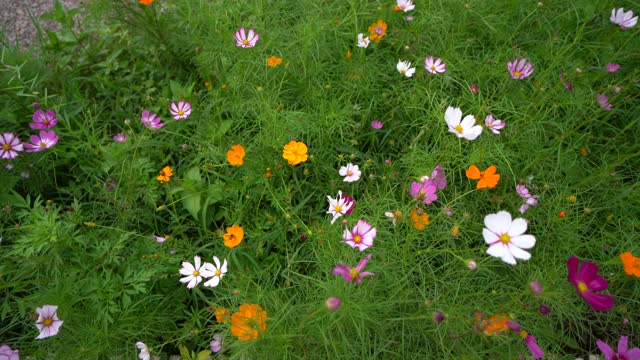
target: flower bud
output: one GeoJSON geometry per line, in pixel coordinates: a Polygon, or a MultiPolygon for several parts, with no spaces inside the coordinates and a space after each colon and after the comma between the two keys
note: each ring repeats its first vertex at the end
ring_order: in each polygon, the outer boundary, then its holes
{"type": "Polygon", "coordinates": [[[326,306],[329,311],[334,312],[339,308],[341,304],[341,300],[335,297],[329,297],[326,301],[326,306]]]}

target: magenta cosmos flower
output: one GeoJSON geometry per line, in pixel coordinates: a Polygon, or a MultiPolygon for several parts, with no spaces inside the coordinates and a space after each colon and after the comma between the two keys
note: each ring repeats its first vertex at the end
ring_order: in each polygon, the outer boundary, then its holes
{"type": "Polygon", "coordinates": [[[432,179],[428,180],[419,182],[412,182],[410,190],[411,195],[418,201],[426,204],[430,204],[439,197],[435,194],[437,187],[432,179]]]}
{"type": "Polygon", "coordinates": [[[5,159],[12,159],[18,156],[18,152],[23,151],[23,145],[19,138],[12,133],[8,132],[0,135],[0,158],[5,159]]]}
{"type": "Polygon", "coordinates": [[[127,135],[123,133],[118,133],[120,134],[117,134],[113,137],[114,141],[121,143],[125,143],[128,139],[128,137],[127,135]]]}
{"type": "Polygon", "coordinates": [[[347,227],[343,232],[343,241],[353,248],[357,248],[361,252],[366,249],[372,246],[375,238],[377,235],[377,229],[373,227],[367,222],[363,220],[359,220],[350,232],[347,227]]]}
{"type": "Polygon", "coordinates": [[[375,129],[382,129],[383,127],[383,123],[381,121],[375,120],[371,122],[371,127],[375,129]]]}
{"type": "Polygon", "coordinates": [[[597,101],[600,107],[601,107],[605,110],[608,111],[612,109],[612,105],[610,103],[609,105],[609,100],[607,96],[603,94],[598,94],[597,97],[597,101]]]}
{"type": "Polygon", "coordinates": [[[611,12],[610,22],[611,22],[620,26],[622,30],[632,27],[636,25],[638,20],[638,16],[633,17],[633,11],[624,12],[624,8],[620,8],[616,10],[614,7],[611,12]]]}
{"type": "Polygon", "coordinates": [[[544,353],[541,348],[537,345],[536,338],[525,331],[521,329],[520,325],[514,321],[507,321],[506,323],[510,329],[518,333],[521,338],[523,339],[525,344],[528,348],[532,356],[536,359],[540,359],[544,358],[544,353]]]}
{"type": "Polygon", "coordinates": [[[616,72],[620,67],[620,65],[618,64],[608,63],[605,68],[607,72],[612,73],[616,72]]]}
{"type": "Polygon", "coordinates": [[[255,33],[253,29],[249,29],[247,37],[244,26],[235,32],[236,47],[251,48],[255,46],[257,42],[260,38],[260,34],[255,33]]]}
{"type": "Polygon", "coordinates": [[[431,181],[431,184],[436,185],[437,189],[444,190],[447,184],[446,178],[446,174],[443,168],[442,164],[438,164],[432,172],[430,177],[428,176],[424,176],[419,180],[424,183],[424,182],[431,181]]]}
{"type": "Polygon", "coordinates": [[[512,61],[508,62],[507,66],[512,78],[520,80],[529,77],[533,73],[534,69],[532,64],[525,58],[518,60],[517,58],[512,61]]]}
{"type": "Polygon", "coordinates": [[[160,118],[158,118],[156,114],[150,114],[149,110],[144,110],[141,117],[141,121],[147,128],[157,129],[161,128],[165,125],[162,123],[160,118]]]}
{"type": "Polygon", "coordinates": [[[369,254],[359,262],[355,268],[352,268],[340,261],[338,265],[332,270],[332,274],[339,276],[342,276],[347,283],[356,282],[354,283],[359,284],[362,282],[362,278],[369,276],[375,276],[375,274],[370,272],[364,272],[362,271],[365,267],[372,256],[372,254],[369,254]]]}
{"type": "Polygon", "coordinates": [[[19,350],[15,350],[11,349],[8,345],[4,345],[0,346],[0,360],[19,360],[19,350]]]}
{"type": "Polygon", "coordinates": [[[45,305],[41,308],[36,308],[36,312],[37,312],[39,316],[35,324],[38,329],[40,333],[36,339],[42,339],[56,335],[58,333],[63,321],[59,319],[56,313],[58,306],[52,305],[45,305]]]}
{"type": "Polygon", "coordinates": [[[640,348],[636,347],[628,350],[628,336],[621,336],[618,343],[617,353],[607,344],[600,340],[597,340],[596,344],[604,356],[605,360],[640,360],[640,348]]]}
{"type": "Polygon", "coordinates": [[[49,131],[40,131],[39,135],[32,135],[30,138],[31,143],[24,142],[23,144],[26,149],[26,152],[39,152],[52,147],[57,144],[59,138],[53,130],[49,131]]]}
{"type": "Polygon", "coordinates": [[[337,311],[341,304],[341,300],[339,298],[335,297],[329,297],[328,299],[327,297],[325,304],[326,306],[329,311],[333,312],[337,311]]]}
{"type": "Polygon", "coordinates": [[[573,284],[581,297],[596,311],[608,311],[614,306],[615,300],[611,295],[597,294],[595,292],[606,290],[608,286],[607,280],[597,274],[599,269],[595,263],[586,261],[579,267],[579,259],[575,256],[568,259],[567,263],[568,275],[567,280],[573,284]]]}
{"type": "Polygon", "coordinates": [[[169,110],[175,120],[187,119],[191,114],[192,110],[190,102],[180,101],[178,103],[174,102],[171,103],[170,108],[169,110]]]}
{"type": "Polygon", "coordinates": [[[51,128],[57,124],[57,119],[54,111],[50,110],[45,111],[41,110],[37,110],[33,115],[32,120],[33,122],[29,125],[33,129],[38,129],[42,130],[51,128]]]}
{"type": "Polygon", "coordinates": [[[485,120],[485,124],[489,130],[495,134],[499,135],[500,134],[500,130],[504,129],[506,125],[507,124],[500,119],[495,119],[493,115],[491,114],[490,114],[486,116],[485,120]]]}
{"type": "Polygon", "coordinates": [[[441,60],[443,59],[439,58],[434,61],[434,57],[435,56],[431,55],[425,59],[425,70],[433,74],[445,73],[446,69],[446,64],[441,60]]]}

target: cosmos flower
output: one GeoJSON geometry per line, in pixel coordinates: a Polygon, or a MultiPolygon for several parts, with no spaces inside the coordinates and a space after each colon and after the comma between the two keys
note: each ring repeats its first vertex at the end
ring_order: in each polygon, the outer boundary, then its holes
{"type": "Polygon", "coordinates": [[[536,241],[534,236],[525,234],[528,225],[526,219],[520,218],[512,219],[511,215],[505,211],[497,212],[499,213],[486,215],[484,221],[483,235],[485,242],[489,245],[489,249],[486,251],[489,255],[500,258],[505,262],[512,265],[516,265],[516,258],[523,260],[529,260],[532,254],[522,249],[530,249],[535,245],[536,241]]]}
{"type": "Polygon", "coordinates": [[[633,17],[633,11],[624,12],[624,8],[620,8],[616,10],[615,8],[611,10],[611,15],[610,20],[611,22],[620,26],[622,30],[633,27],[637,24],[638,16],[633,17]]]}
{"type": "Polygon", "coordinates": [[[431,55],[425,59],[425,70],[431,73],[432,74],[438,75],[440,73],[444,73],[446,70],[446,64],[441,60],[443,59],[439,58],[434,61],[434,57],[435,56],[431,55]]]}
{"type": "Polygon", "coordinates": [[[299,142],[292,140],[284,146],[283,151],[283,158],[287,160],[289,165],[297,165],[302,162],[306,162],[308,158],[307,152],[308,150],[307,145],[302,142],[299,142]]]}
{"type": "Polygon", "coordinates": [[[436,185],[430,180],[422,182],[412,182],[410,190],[410,194],[418,201],[426,204],[430,204],[434,201],[439,197],[435,194],[437,189],[436,185]]]}
{"type": "Polygon", "coordinates": [[[230,165],[235,166],[240,166],[244,164],[244,160],[243,159],[246,154],[244,147],[242,145],[236,144],[231,147],[231,148],[227,153],[227,161],[230,165]]]}
{"type": "Polygon", "coordinates": [[[219,282],[220,282],[222,277],[227,273],[227,260],[225,259],[221,266],[219,258],[215,255],[213,258],[215,265],[209,263],[205,263],[205,267],[206,265],[208,270],[212,271],[214,274],[210,280],[204,283],[204,286],[210,287],[214,287],[218,286],[219,282]]]}
{"type": "Polygon", "coordinates": [[[375,120],[371,122],[371,127],[374,129],[378,130],[383,128],[383,123],[381,121],[375,120]]]}
{"type": "Polygon", "coordinates": [[[377,22],[372,23],[369,27],[368,30],[370,34],[370,40],[379,43],[382,38],[386,35],[387,25],[388,24],[381,19],[378,19],[377,22]]]}
{"type": "Polygon", "coordinates": [[[475,165],[472,164],[466,171],[466,176],[470,179],[475,180],[479,180],[476,187],[477,189],[488,188],[494,188],[497,184],[500,179],[500,175],[496,173],[497,169],[495,165],[489,166],[486,170],[482,171],[475,165]]]}
{"type": "Polygon", "coordinates": [[[343,232],[342,237],[345,243],[352,247],[352,248],[356,248],[361,252],[368,248],[372,246],[377,235],[377,229],[373,227],[367,222],[361,219],[356,224],[350,231],[347,227],[343,232]]]}
{"type": "Polygon", "coordinates": [[[607,111],[611,110],[612,109],[612,105],[608,103],[609,100],[607,96],[603,94],[598,94],[597,97],[597,101],[600,107],[607,111]]]}
{"type": "Polygon", "coordinates": [[[0,135],[0,158],[5,159],[12,159],[18,156],[18,152],[23,151],[23,144],[17,136],[10,132],[7,132],[0,135]]]}
{"type": "Polygon", "coordinates": [[[516,190],[520,197],[524,198],[525,202],[519,207],[519,212],[523,214],[527,211],[530,206],[537,206],[539,195],[531,195],[527,187],[521,183],[516,186],[516,190]]]}
{"type": "Polygon", "coordinates": [[[32,129],[36,129],[43,130],[48,129],[56,125],[58,121],[54,112],[55,111],[49,110],[45,111],[41,110],[38,110],[34,112],[32,119],[33,122],[29,125],[32,129]]]}
{"type": "Polygon", "coordinates": [[[267,60],[267,65],[270,67],[276,67],[282,64],[283,60],[284,59],[274,56],[270,56],[267,60]]]}
{"type": "Polygon", "coordinates": [[[516,322],[511,320],[506,322],[510,329],[518,333],[525,343],[529,350],[532,356],[536,359],[540,359],[544,358],[544,353],[538,345],[537,346],[536,338],[525,331],[521,329],[520,325],[516,322]]]}
{"type": "Polygon", "coordinates": [[[127,135],[123,133],[118,133],[120,134],[117,134],[113,137],[114,141],[121,143],[125,143],[128,139],[128,137],[127,135]]]}
{"type": "Polygon", "coordinates": [[[349,162],[346,166],[342,166],[339,170],[339,174],[340,176],[344,176],[344,181],[347,182],[354,182],[359,180],[361,176],[361,172],[359,169],[358,165],[354,165],[350,163],[349,162]]]}
{"type": "Polygon", "coordinates": [[[169,182],[171,178],[173,175],[172,168],[169,166],[165,166],[160,172],[160,174],[156,179],[161,183],[169,182]]]}
{"type": "Polygon", "coordinates": [[[243,228],[236,224],[232,226],[226,228],[226,232],[223,236],[224,241],[224,245],[230,248],[237,246],[243,240],[244,236],[244,232],[243,228]]]}
{"type": "Polygon", "coordinates": [[[341,300],[339,298],[335,297],[328,297],[325,303],[326,306],[329,311],[334,312],[339,308],[341,304],[341,300]]]}
{"type": "Polygon", "coordinates": [[[608,282],[601,276],[597,274],[599,269],[595,263],[588,261],[583,262],[580,266],[580,260],[574,256],[567,260],[568,277],[568,281],[573,284],[580,297],[582,297],[595,311],[607,311],[614,307],[615,301],[612,296],[603,294],[594,293],[608,289],[608,282]]]}
{"type": "Polygon", "coordinates": [[[180,275],[181,274],[186,276],[182,278],[181,277],[180,282],[184,283],[188,283],[187,286],[188,289],[192,289],[202,281],[203,277],[208,278],[214,276],[215,272],[211,270],[212,264],[209,263],[201,264],[201,258],[198,256],[194,256],[194,265],[186,261],[181,262],[182,267],[179,271],[180,275]]]}
{"type": "Polygon", "coordinates": [[[508,62],[507,66],[512,78],[518,80],[523,79],[529,77],[533,73],[534,69],[532,64],[525,58],[518,60],[517,58],[512,61],[508,62]]]}
{"type": "Polygon", "coordinates": [[[340,217],[349,213],[352,208],[355,204],[354,200],[346,196],[343,198],[342,191],[338,191],[337,197],[334,199],[327,195],[327,197],[329,204],[329,209],[326,213],[333,215],[331,222],[332,224],[340,217]]]}
{"type": "Polygon", "coordinates": [[[223,338],[217,333],[214,333],[212,340],[210,343],[210,347],[212,352],[216,353],[220,352],[220,351],[222,347],[222,342],[223,338]]]}
{"type": "Polygon", "coordinates": [[[15,350],[11,349],[8,345],[1,345],[0,348],[0,360],[19,360],[19,350],[15,350]]]}
{"type": "Polygon", "coordinates": [[[58,306],[54,305],[43,305],[42,309],[39,307],[35,310],[39,315],[35,325],[40,332],[36,339],[42,339],[56,335],[58,333],[63,321],[58,318],[57,313],[58,306]]]}
{"type": "Polygon", "coordinates": [[[25,152],[39,152],[50,148],[57,144],[59,138],[53,130],[49,131],[40,131],[39,135],[32,135],[30,138],[31,143],[23,143],[23,145],[26,149],[25,152]]]}
{"type": "Polygon", "coordinates": [[[411,69],[411,62],[398,60],[399,61],[396,67],[399,73],[406,76],[407,77],[412,77],[412,76],[415,72],[415,67],[411,69]]]}
{"type": "Polygon", "coordinates": [[[145,343],[140,342],[136,342],[136,346],[140,351],[139,355],[138,356],[140,360],[150,360],[151,358],[151,356],[148,348],[145,343]]]}
{"type": "Polygon", "coordinates": [[[601,340],[598,339],[596,343],[601,352],[604,357],[604,360],[640,360],[640,348],[636,347],[628,350],[628,336],[621,336],[618,343],[617,349],[617,353],[607,344],[601,340]]]}
{"type": "Polygon", "coordinates": [[[607,72],[612,73],[616,72],[620,67],[620,65],[618,64],[614,64],[611,63],[607,64],[605,68],[607,72]]]}
{"type": "Polygon", "coordinates": [[[627,275],[632,275],[636,277],[640,277],[640,258],[635,256],[630,252],[625,252],[620,255],[621,260],[623,264],[624,270],[627,275]]]}
{"type": "Polygon", "coordinates": [[[489,130],[495,134],[500,134],[500,130],[502,130],[506,125],[506,123],[499,119],[495,119],[493,115],[491,114],[490,114],[486,116],[485,120],[485,124],[489,130]]]}
{"type": "Polygon", "coordinates": [[[467,115],[462,120],[462,112],[460,108],[448,107],[445,113],[445,121],[447,124],[450,132],[455,134],[458,138],[464,138],[471,141],[476,139],[482,132],[482,127],[479,125],[475,125],[475,117],[472,115],[467,115]]]}
{"type": "Polygon", "coordinates": [[[397,5],[393,7],[395,11],[399,11],[401,10],[405,12],[411,11],[415,9],[415,5],[412,2],[412,0],[397,0],[397,5]]]}
{"type": "Polygon", "coordinates": [[[231,321],[231,333],[242,341],[251,341],[257,339],[260,332],[266,331],[266,323],[267,313],[260,305],[254,304],[244,304],[239,306],[239,311],[233,314],[231,321]]]}
{"type": "Polygon", "coordinates": [[[244,26],[235,32],[236,47],[251,48],[255,46],[257,42],[260,38],[260,34],[255,33],[253,29],[250,29],[247,37],[244,26]]]}
{"type": "Polygon", "coordinates": [[[367,48],[369,45],[370,41],[369,37],[364,37],[364,34],[359,32],[357,42],[357,46],[363,48],[367,48]]]}
{"type": "Polygon", "coordinates": [[[421,182],[425,182],[430,180],[438,189],[443,190],[446,188],[447,183],[446,178],[446,174],[443,168],[442,164],[438,164],[432,172],[430,177],[428,176],[423,176],[420,180],[421,182]]]}
{"type": "Polygon", "coordinates": [[[152,114],[147,110],[143,110],[141,118],[141,122],[147,127],[153,129],[157,129],[161,128],[165,125],[162,123],[160,118],[158,118],[156,114],[152,114]]]}
{"type": "Polygon", "coordinates": [[[172,114],[174,119],[177,120],[186,119],[191,115],[192,111],[191,104],[188,102],[182,101],[177,102],[179,103],[173,102],[170,105],[170,107],[169,112],[172,114]]]}
{"type": "Polygon", "coordinates": [[[375,276],[375,274],[370,272],[365,272],[363,271],[373,254],[369,254],[358,263],[356,267],[352,268],[340,261],[338,265],[332,270],[332,275],[342,276],[347,283],[356,282],[354,283],[359,284],[362,282],[362,278],[369,276],[375,276]]]}
{"type": "Polygon", "coordinates": [[[395,228],[397,221],[401,219],[402,217],[402,212],[400,211],[396,211],[394,212],[385,212],[384,215],[389,218],[392,219],[392,223],[395,228]]]}

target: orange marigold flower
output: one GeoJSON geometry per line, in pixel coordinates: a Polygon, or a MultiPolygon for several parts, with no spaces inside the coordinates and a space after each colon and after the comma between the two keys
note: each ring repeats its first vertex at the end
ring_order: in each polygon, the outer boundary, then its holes
{"type": "Polygon", "coordinates": [[[226,324],[227,323],[231,320],[231,316],[228,310],[224,308],[220,307],[217,307],[215,311],[216,320],[218,323],[222,323],[226,324]]]}
{"type": "Polygon", "coordinates": [[[157,178],[157,179],[160,183],[169,182],[171,177],[172,176],[173,176],[172,168],[168,166],[166,166],[160,171],[160,175],[157,178]]]}
{"type": "Polygon", "coordinates": [[[494,188],[497,184],[500,178],[500,175],[495,173],[497,169],[495,165],[491,165],[485,171],[480,171],[477,166],[472,164],[466,171],[466,175],[469,179],[478,180],[477,189],[486,188],[494,188]]]}
{"type": "Polygon", "coordinates": [[[232,146],[231,151],[230,149],[227,153],[227,162],[233,166],[240,166],[244,164],[244,160],[243,159],[246,153],[244,147],[241,145],[237,144],[232,146]]]}
{"type": "Polygon", "coordinates": [[[274,56],[270,56],[267,61],[267,65],[271,67],[275,67],[281,64],[283,60],[284,59],[274,56]]]}
{"type": "Polygon", "coordinates": [[[631,252],[625,252],[620,255],[620,257],[623,263],[625,273],[628,275],[633,275],[636,277],[640,277],[640,258],[633,256],[631,252]]]}
{"type": "Polygon", "coordinates": [[[232,226],[226,228],[226,232],[223,236],[224,241],[224,245],[230,248],[237,246],[243,240],[244,234],[243,228],[236,224],[232,226]]]}
{"type": "Polygon", "coordinates": [[[422,208],[412,209],[411,214],[412,226],[417,229],[422,230],[430,223],[429,218],[429,216],[422,208]]]}
{"type": "Polygon", "coordinates": [[[370,38],[371,41],[376,41],[374,42],[379,43],[382,38],[386,35],[387,25],[388,24],[381,19],[378,19],[377,22],[372,23],[369,27],[368,30],[370,34],[369,38],[370,38]]]}
{"type": "Polygon", "coordinates": [[[153,3],[154,0],[139,0],[139,3],[145,5],[151,5],[149,4],[153,3]]]}
{"type": "Polygon", "coordinates": [[[239,306],[239,311],[233,314],[231,318],[231,330],[232,334],[242,341],[251,341],[257,339],[259,332],[266,331],[266,322],[267,312],[260,307],[262,306],[255,304],[244,304],[239,306]]]}
{"type": "Polygon", "coordinates": [[[287,160],[290,165],[296,165],[302,162],[307,161],[308,157],[307,153],[308,149],[306,145],[302,142],[298,142],[293,140],[291,140],[288,144],[284,146],[283,153],[283,158],[287,160]]]}

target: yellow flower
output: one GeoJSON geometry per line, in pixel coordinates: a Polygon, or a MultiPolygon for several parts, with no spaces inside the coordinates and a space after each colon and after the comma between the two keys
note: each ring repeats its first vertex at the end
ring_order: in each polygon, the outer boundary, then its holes
{"type": "Polygon", "coordinates": [[[284,146],[283,153],[283,158],[287,160],[290,165],[296,165],[302,162],[306,162],[308,158],[307,152],[308,150],[307,146],[303,142],[299,142],[291,140],[288,144],[284,146]]]}
{"type": "Polygon", "coordinates": [[[275,56],[270,56],[267,61],[267,65],[271,67],[275,67],[280,65],[282,63],[283,59],[275,56]]]}
{"type": "Polygon", "coordinates": [[[160,171],[160,175],[157,178],[157,179],[160,183],[169,182],[171,177],[172,176],[173,176],[172,168],[168,166],[166,166],[160,171]]]}

